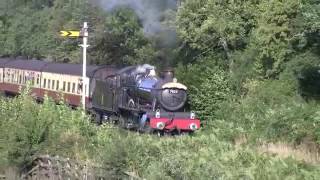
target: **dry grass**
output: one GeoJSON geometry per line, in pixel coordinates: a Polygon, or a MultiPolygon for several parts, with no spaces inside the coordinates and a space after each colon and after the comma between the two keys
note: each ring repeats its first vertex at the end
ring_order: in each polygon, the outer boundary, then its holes
{"type": "MultiPolygon", "coordinates": [[[[304,138],[299,145],[295,145],[281,142],[273,143],[268,143],[264,142],[256,148],[258,152],[262,154],[266,154],[280,157],[281,158],[288,158],[290,157],[296,160],[305,162],[309,164],[319,165],[320,163],[320,145],[316,144],[311,138],[304,138]]],[[[246,136],[242,135],[234,139],[234,143],[237,148],[238,148],[248,143],[246,136]]]]}
{"type": "Polygon", "coordinates": [[[6,168],[0,167],[1,168],[0,173],[0,180],[15,180],[19,179],[19,174],[17,169],[16,168],[8,167],[6,168]]]}
{"type": "Polygon", "coordinates": [[[274,155],[275,155],[282,158],[288,158],[290,157],[299,161],[303,161],[310,164],[320,164],[320,157],[319,148],[313,144],[303,144],[296,146],[291,145],[286,143],[282,143],[280,142],[278,143],[267,143],[262,145],[257,148],[258,152],[263,153],[274,155]]]}

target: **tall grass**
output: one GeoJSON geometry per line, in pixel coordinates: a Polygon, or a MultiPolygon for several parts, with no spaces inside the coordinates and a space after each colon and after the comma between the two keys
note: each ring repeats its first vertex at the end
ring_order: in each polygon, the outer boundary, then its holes
{"type": "Polygon", "coordinates": [[[83,115],[80,110],[72,110],[64,105],[57,105],[49,99],[45,100],[43,104],[37,104],[24,92],[21,96],[11,99],[1,99],[0,122],[0,133],[1,141],[0,148],[1,166],[15,166],[21,169],[36,156],[42,154],[59,155],[81,161],[90,161],[101,166],[110,172],[110,179],[120,179],[125,171],[133,172],[140,177],[148,179],[286,179],[320,179],[320,166],[310,165],[288,158],[282,158],[270,156],[245,147],[234,146],[231,142],[223,140],[213,132],[200,131],[192,136],[158,138],[150,135],[144,135],[122,130],[110,125],[105,125],[98,127],[90,123],[89,117],[83,115]]]}

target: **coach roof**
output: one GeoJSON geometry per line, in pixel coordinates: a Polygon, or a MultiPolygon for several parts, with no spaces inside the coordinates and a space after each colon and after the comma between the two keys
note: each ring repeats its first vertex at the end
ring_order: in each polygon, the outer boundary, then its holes
{"type": "Polygon", "coordinates": [[[6,67],[4,66],[11,60],[8,58],[0,58],[0,68],[6,67]]]}
{"type": "MultiPolygon", "coordinates": [[[[82,76],[82,65],[80,64],[73,64],[55,63],[51,63],[49,64],[43,68],[42,72],[48,72],[60,74],[65,74],[78,76],[82,76]]],[[[100,68],[101,67],[97,66],[87,65],[87,75],[88,77],[92,77],[96,70],[100,68]]]]}
{"type": "Polygon", "coordinates": [[[8,68],[20,69],[27,70],[37,71],[41,71],[43,67],[49,63],[49,62],[42,61],[36,60],[10,60],[9,62],[5,64],[5,67],[8,68]]]}
{"type": "MultiPolygon", "coordinates": [[[[12,68],[17,69],[29,70],[33,71],[46,72],[61,74],[73,75],[78,76],[82,76],[82,65],[80,64],[73,64],[59,63],[49,62],[37,60],[29,60],[4,58],[0,58],[0,67],[12,68]]],[[[88,65],[87,68],[87,75],[88,77],[92,77],[96,70],[97,70],[102,67],[88,65]]]]}

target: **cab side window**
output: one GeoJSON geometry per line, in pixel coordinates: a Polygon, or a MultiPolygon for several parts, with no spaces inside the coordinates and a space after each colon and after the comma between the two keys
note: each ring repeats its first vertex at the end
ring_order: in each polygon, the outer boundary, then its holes
{"type": "Polygon", "coordinates": [[[108,87],[106,87],[112,89],[116,87],[116,77],[114,76],[112,77],[108,77],[107,79],[107,83],[108,87]]]}

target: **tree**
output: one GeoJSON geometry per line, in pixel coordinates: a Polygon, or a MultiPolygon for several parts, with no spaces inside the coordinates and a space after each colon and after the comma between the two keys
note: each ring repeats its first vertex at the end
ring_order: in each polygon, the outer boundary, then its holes
{"type": "Polygon", "coordinates": [[[94,34],[95,34],[93,47],[90,49],[91,53],[90,53],[93,58],[95,63],[102,64],[108,64],[125,65],[147,63],[151,63],[154,58],[155,52],[149,40],[144,36],[141,25],[138,18],[135,13],[131,10],[126,8],[122,8],[114,11],[108,15],[104,23],[96,27],[94,34]]]}
{"type": "Polygon", "coordinates": [[[194,49],[200,50],[201,55],[211,54],[211,52],[218,53],[224,53],[227,60],[230,56],[230,53],[234,50],[244,48],[247,43],[248,39],[247,39],[251,29],[254,25],[254,9],[255,5],[254,1],[240,1],[242,2],[234,1],[228,2],[216,0],[186,0],[182,5],[178,12],[177,22],[178,26],[178,33],[185,43],[194,49]]]}

